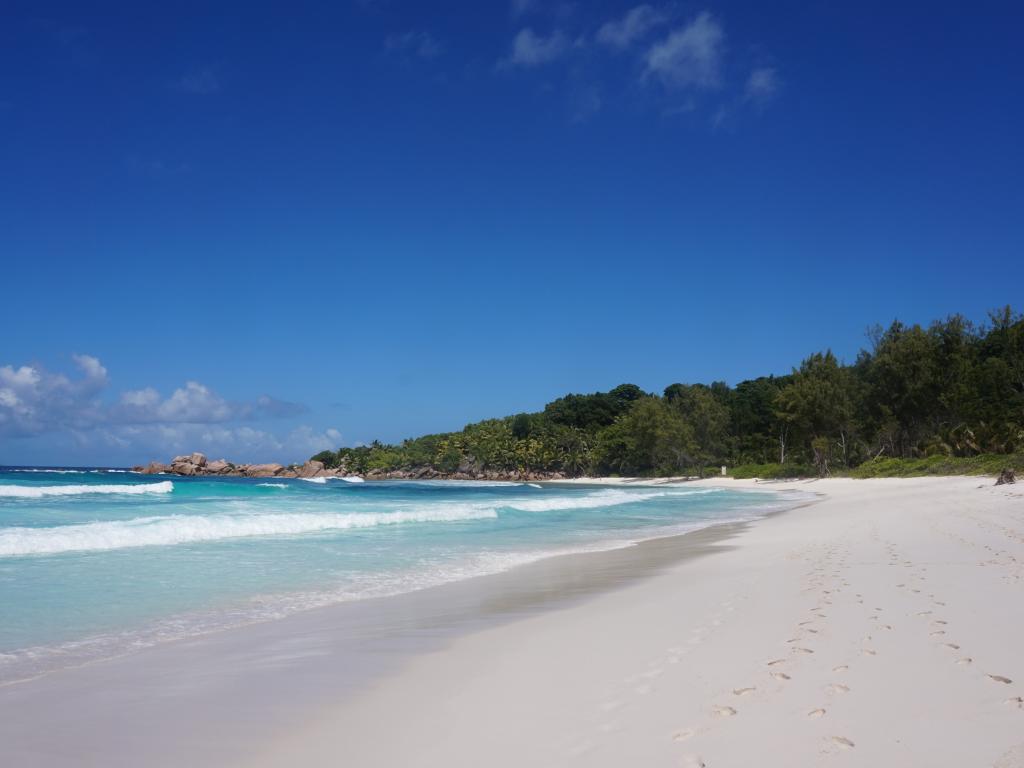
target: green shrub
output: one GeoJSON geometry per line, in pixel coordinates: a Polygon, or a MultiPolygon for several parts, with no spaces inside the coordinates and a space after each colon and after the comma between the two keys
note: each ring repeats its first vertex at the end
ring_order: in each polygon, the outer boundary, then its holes
{"type": "Polygon", "coordinates": [[[787,479],[818,476],[816,472],[811,466],[791,463],[783,464],[770,463],[766,464],[746,464],[728,468],[728,476],[738,479],[749,479],[753,478],[766,479],[787,479]]]}
{"type": "Polygon", "coordinates": [[[996,475],[1006,467],[1019,471],[1024,470],[1024,454],[1017,454],[985,454],[969,457],[956,457],[940,455],[934,455],[916,459],[906,459],[879,457],[866,462],[850,471],[850,476],[857,478],[934,476],[951,475],[996,475]]]}

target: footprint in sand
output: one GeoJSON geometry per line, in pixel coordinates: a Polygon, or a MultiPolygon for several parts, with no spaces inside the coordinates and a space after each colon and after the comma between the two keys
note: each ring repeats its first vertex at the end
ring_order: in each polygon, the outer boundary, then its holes
{"type": "Polygon", "coordinates": [[[960,646],[954,643],[945,643],[944,646],[949,649],[952,650],[959,650],[960,646]]]}
{"type": "Polygon", "coordinates": [[[830,741],[841,749],[850,749],[855,747],[855,743],[846,737],[838,736],[832,736],[830,741]]]}
{"type": "Polygon", "coordinates": [[[946,635],[945,631],[941,630],[931,631],[930,636],[934,637],[946,635]]]}
{"type": "Polygon", "coordinates": [[[715,716],[722,717],[730,717],[734,716],[738,713],[736,709],[730,706],[715,706],[712,711],[715,716]]]}
{"type": "Polygon", "coordinates": [[[793,650],[795,652],[807,654],[812,654],[815,652],[811,649],[800,647],[794,647],[793,650]]]}
{"type": "Polygon", "coordinates": [[[1024,709],[1024,698],[1019,696],[1006,699],[1004,703],[1015,707],[1019,709],[1024,709]]]}
{"type": "Polygon", "coordinates": [[[806,713],[809,718],[816,719],[821,717],[825,715],[826,711],[824,708],[820,708],[809,711],[811,712],[806,713]]]}
{"type": "Polygon", "coordinates": [[[849,667],[846,665],[840,665],[835,667],[831,670],[834,672],[837,673],[848,671],[849,667]]]}
{"type": "Polygon", "coordinates": [[[956,661],[956,664],[961,665],[970,665],[974,660],[970,657],[962,657],[956,661]]]}
{"type": "Polygon", "coordinates": [[[706,762],[701,758],[694,755],[688,755],[683,757],[681,764],[684,768],[706,768],[706,762]]]}
{"type": "Polygon", "coordinates": [[[673,741],[682,742],[690,739],[695,735],[695,731],[691,729],[681,729],[674,732],[672,736],[673,741]]]}
{"type": "Polygon", "coordinates": [[[743,696],[748,695],[756,691],[756,687],[752,686],[750,687],[737,688],[733,690],[733,694],[737,696],[743,696]]]}
{"type": "Polygon", "coordinates": [[[770,672],[771,677],[778,680],[787,681],[791,679],[791,678],[788,674],[780,672],[770,672]]]}
{"type": "Polygon", "coordinates": [[[767,666],[774,666],[785,663],[786,659],[777,659],[767,662],[767,666]]]}
{"type": "Polygon", "coordinates": [[[866,655],[874,656],[878,655],[876,651],[872,649],[862,649],[862,653],[866,655]]]}
{"type": "Polygon", "coordinates": [[[1006,684],[1010,684],[1014,681],[1006,677],[999,675],[995,675],[989,674],[988,677],[992,680],[999,683],[1006,684]]]}
{"type": "Polygon", "coordinates": [[[832,683],[828,688],[829,691],[835,693],[848,693],[851,689],[847,686],[842,684],[836,683],[832,683]]]}

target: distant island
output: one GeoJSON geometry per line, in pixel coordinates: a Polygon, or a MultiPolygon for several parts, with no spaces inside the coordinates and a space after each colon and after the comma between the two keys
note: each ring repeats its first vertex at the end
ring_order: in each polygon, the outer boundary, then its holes
{"type": "Polygon", "coordinates": [[[1007,307],[991,313],[987,323],[979,327],[957,314],[925,327],[894,322],[887,328],[869,329],[870,349],[862,351],[852,364],[843,364],[828,350],[810,355],[788,375],[759,377],[736,384],[670,384],[659,396],[627,383],[606,392],[567,395],[547,404],[542,411],[476,422],[457,432],[426,435],[391,446],[380,442],[318,453],[302,465],[239,465],[194,454],[136,469],[149,473],[298,477],[359,475],[366,478],[551,479],[585,476],[707,475],[726,465],[733,476],[773,478],[834,475],[949,474],[1024,469],[1024,343],[1024,317],[1007,307]]]}

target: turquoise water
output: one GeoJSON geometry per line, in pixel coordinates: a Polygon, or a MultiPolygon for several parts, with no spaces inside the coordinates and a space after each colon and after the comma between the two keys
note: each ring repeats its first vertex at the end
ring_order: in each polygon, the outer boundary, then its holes
{"type": "Polygon", "coordinates": [[[503,570],[550,555],[621,547],[640,540],[698,529],[717,522],[750,519],[793,503],[789,496],[684,486],[614,487],[432,481],[364,482],[146,476],[115,470],[0,470],[0,682],[164,641],[349,600],[389,595],[503,570]]]}

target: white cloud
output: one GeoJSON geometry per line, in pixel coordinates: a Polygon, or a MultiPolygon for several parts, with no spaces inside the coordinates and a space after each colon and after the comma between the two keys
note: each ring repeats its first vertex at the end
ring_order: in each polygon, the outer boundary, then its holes
{"type": "Polygon", "coordinates": [[[319,429],[305,424],[290,429],[282,435],[245,422],[274,417],[293,417],[307,411],[303,406],[264,395],[252,401],[230,401],[199,381],[188,381],[165,397],[153,386],[111,393],[108,372],[97,358],[87,355],[73,355],[77,376],[48,370],[37,364],[0,366],[0,454],[6,463],[43,463],[75,457],[78,463],[128,464],[167,459],[176,454],[196,450],[241,461],[300,461],[321,450],[338,448],[343,437],[337,428],[319,429]]]}
{"type": "Polygon", "coordinates": [[[199,451],[212,458],[224,457],[239,462],[261,462],[266,461],[299,462],[323,450],[336,450],[342,443],[342,436],[339,430],[331,428],[321,431],[307,425],[299,426],[280,436],[268,431],[246,426],[179,424],[151,424],[106,427],[88,434],[76,434],[77,443],[85,450],[107,447],[115,449],[129,463],[147,463],[152,460],[165,461],[177,454],[199,451]]]}
{"type": "Polygon", "coordinates": [[[108,383],[107,371],[96,358],[86,355],[74,355],[73,359],[82,376],[73,380],[62,374],[52,374],[37,366],[0,366],[0,435],[19,436],[41,433],[61,425],[73,428],[87,428],[100,420],[102,409],[96,397],[108,383]]]}
{"type": "Polygon", "coordinates": [[[406,51],[424,59],[430,59],[435,58],[443,52],[443,45],[428,32],[420,30],[411,30],[403,34],[389,36],[385,41],[385,47],[389,52],[406,51]]]}
{"type": "Polygon", "coordinates": [[[238,420],[294,416],[306,412],[303,406],[264,395],[251,402],[228,401],[205,385],[195,381],[188,381],[164,399],[154,387],[122,391],[112,402],[103,396],[109,385],[108,371],[97,358],[87,355],[72,355],[73,360],[81,375],[73,379],[61,373],[54,373],[35,365],[15,367],[10,365],[0,366],[0,436],[31,436],[65,429],[86,430],[103,426],[177,423],[210,424],[238,420]]]}
{"type": "Polygon", "coordinates": [[[513,41],[512,52],[506,63],[516,66],[532,67],[548,63],[562,56],[569,49],[569,42],[566,36],[559,30],[554,31],[550,36],[544,37],[537,34],[530,28],[526,27],[517,34],[513,41]]]}
{"type": "Polygon", "coordinates": [[[202,423],[223,422],[235,416],[235,409],[226,401],[207,387],[195,381],[188,381],[183,388],[176,389],[167,400],[151,404],[148,420],[163,422],[179,422],[202,423]]]}
{"type": "Polygon", "coordinates": [[[753,69],[747,81],[744,93],[745,100],[759,106],[763,106],[773,99],[777,94],[781,84],[776,69],[767,67],[753,69]]]}
{"type": "Polygon", "coordinates": [[[620,50],[627,48],[650,32],[655,27],[665,22],[668,17],[666,13],[647,4],[643,4],[630,9],[621,19],[607,22],[600,27],[596,35],[597,41],[620,50]]]}
{"type": "Polygon", "coordinates": [[[724,33],[719,23],[707,12],[702,12],[687,26],[674,30],[663,40],[651,46],[646,55],[646,75],[658,77],[666,86],[680,88],[715,88],[722,82],[720,73],[724,33]]]}
{"type": "Polygon", "coordinates": [[[151,408],[157,405],[161,399],[158,391],[151,387],[148,387],[140,390],[127,390],[121,394],[120,399],[122,404],[129,407],[142,408],[151,408]]]}
{"type": "Polygon", "coordinates": [[[107,369],[100,362],[97,358],[89,355],[80,355],[76,354],[71,357],[88,379],[105,385],[107,381],[107,369]]]}

